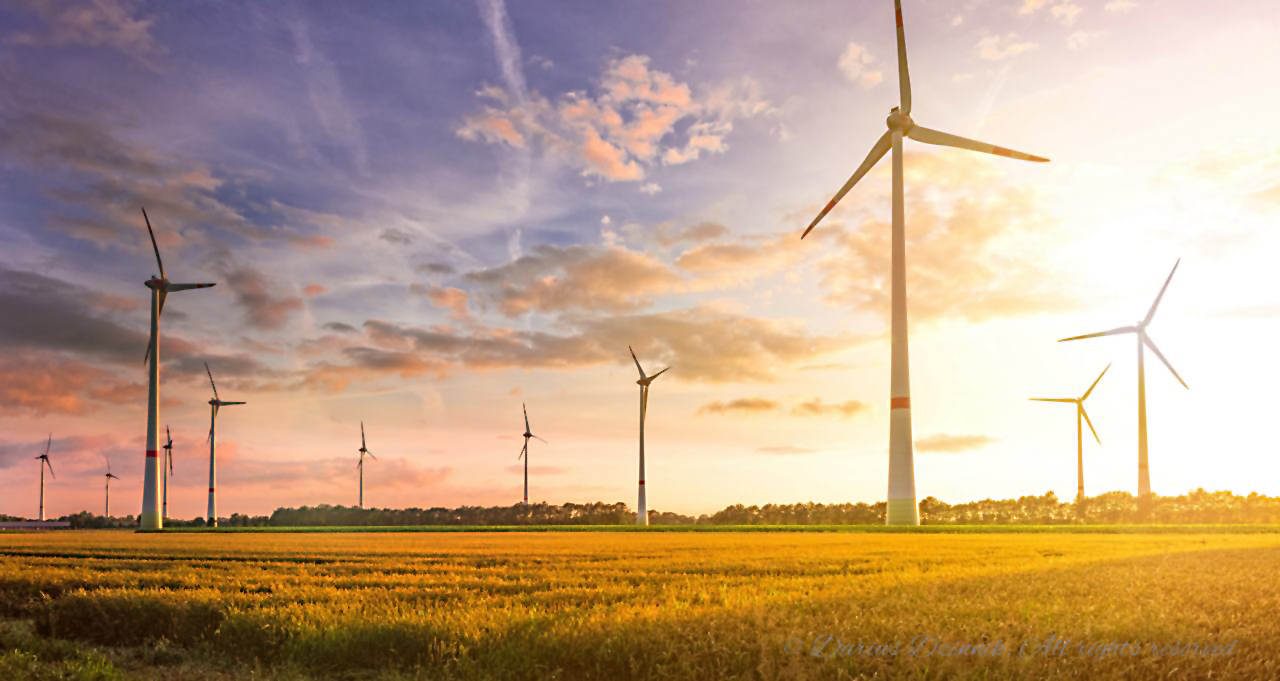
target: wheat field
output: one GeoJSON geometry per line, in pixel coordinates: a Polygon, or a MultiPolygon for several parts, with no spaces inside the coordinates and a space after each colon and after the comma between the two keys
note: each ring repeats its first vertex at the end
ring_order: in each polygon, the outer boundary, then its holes
{"type": "Polygon", "coordinates": [[[1272,533],[984,534],[854,533],[303,533],[147,534],[84,531],[0,536],[0,678],[151,679],[291,678],[556,679],[1104,678],[1280,678],[1280,535],[1272,533]]]}

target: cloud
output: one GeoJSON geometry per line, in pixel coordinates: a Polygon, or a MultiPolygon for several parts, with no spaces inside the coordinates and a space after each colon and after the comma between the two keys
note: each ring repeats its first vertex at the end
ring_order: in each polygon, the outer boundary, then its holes
{"type": "Polygon", "coordinates": [[[48,25],[48,34],[25,32],[11,34],[8,40],[11,44],[30,45],[48,44],[57,46],[82,45],[114,49],[145,62],[164,51],[151,34],[153,19],[133,17],[130,2],[118,0],[24,0],[21,4],[37,13],[48,25]]]}
{"type": "Polygon", "coordinates": [[[313,283],[306,285],[303,289],[303,295],[307,297],[316,297],[328,293],[329,289],[325,286],[313,283]]]}
{"type": "Polygon", "coordinates": [[[812,400],[802,403],[793,408],[792,413],[799,416],[836,416],[840,418],[850,418],[868,410],[868,406],[862,402],[851,400],[840,403],[826,404],[819,397],[812,400]]]}
{"type": "Polygon", "coordinates": [[[224,271],[223,277],[226,283],[235,294],[237,302],[245,310],[245,320],[251,327],[261,330],[278,330],[285,326],[291,315],[303,309],[303,300],[299,296],[276,293],[284,287],[269,282],[261,272],[249,266],[240,266],[224,271]]]}
{"type": "MultiPolygon", "coordinates": [[[[528,470],[530,476],[552,476],[569,474],[570,470],[566,468],[554,466],[531,465],[528,470]]],[[[523,464],[517,464],[506,467],[507,473],[517,474],[521,474],[525,471],[523,464]]]]}
{"type": "Polygon", "coordinates": [[[662,223],[653,230],[653,237],[659,245],[668,246],[684,243],[694,243],[712,241],[723,238],[730,233],[729,228],[719,223],[704,222],[681,229],[676,229],[672,223],[662,223]]]}
{"type": "MultiPolygon", "coordinates": [[[[644,180],[648,169],[660,164],[675,165],[695,160],[705,153],[721,153],[727,150],[726,138],[733,130],[735,120],[770,114],[772,109],[755,81],[746,78],[709,90],[699,99],[690,86],[651,66],[649,56],[631,54],[609,60],[595,89],[568,92],[552,100],[534,92],[512,96],[497,88],[483,87],[476,95],[486,103],[480,112],[467,116],[455,133],[463,139],[525,150],[537,143],[542,150],[568,160],[585,176],[618,182],[644,180]]],[[[523,79],[516,85],[505,75],[509,89],[523,89],[523,79]]],[[[644,185],[651,193],[656,183],[644,185]]]]}
{"type": "Polygon", "coordinates": [[[355,112],[348,103],[337,67],[316,45],[312,39],[306,22],[298,18],[285,22],[294,44],[294,61],[302,69],[302,80],[307,90],[311,110],[325,135],[330,139],[341,143],[348,151],[355,168],[362,174],[368,174],[368,155],[362,130],[355,112]]]}
{"type": "MultiPolygon", "coordinates": [[[[126,327],[90,306],[95,294],[88,289],[40,274],[0,268],[0,347],[69,352],[86,357],[139,366],[149,341],[149,331],[126,327]]],[[[165,337],[161,343],[167,352],[191,350],[190,344],[165,337]]],[[[145,290],[139,290],[140,297],[146,295],[145,290]]]]}
{"type": "Polygon", "coordinates": [[[321,328],[323,329],[340,333],[359,333],[359,329],[349,324],[338,322],[329,322],[322,325],[321,328]]]}
{"type": "Polygon", "coordinates": [[[914,441],[915,450],[926,452],[954,453],[982,448],[994,442],[994,438],[981,435],[958,435],[938,434],[914,441]]]}
{"type": "MultiPolygon", "coordinates": [[[[0,119],[0,152],[8,152],[30,163],[46,191],[62,208],[49,221],[51,228],[102,246],[140,252],[148,247],[139,207],[146,205],[163,251],[170,256],[174,246],[207,238],[200,228],[215,227],[253,241],[277,239],[303,246],[325,246],[327,238],[289,228],[262,228],[250,222],[239,211],[218,197],[228,189],[225,179],[216,176],[205,164],[164,156],[143,145],[129,143],[96,122],[50,113],[29,111],[0,119]]],[[[289,208],[273,202],[272,208],[280,212],[289,208]]]]}
{"type": "Polygon", "coordinates": [[[503,0],[479,0],[479,6],[482,19],[488,29],[503,80],[509,90],[519,101],[527,100],[527,86],[521,66],[521,53],[503,0]]]}
{"type": "Polygon", "coordinates": [[[774,455],[797,455],[814,453],[819,450],[807,447],[792,445],[783,445],[781,446],[768,446],[758,447],[755,451],[759,453],[774,455]]]}
{"type": "Polygon", "coordinates": [[[1023,0],[1023,3],[1019,10],[1019,14],[1026,15],[1031,14],[1039,10],[1046,4],[1047,0],[1023,0]]]}
{"type": "MultiPolygon", "coordinates": [[[[1051,287],[1035,259],[1026,254],[1035,248],[1025,242],[1049,227],[1033,190],[1004,184],[998,162],[973,154],[908,154],[906,161],[911,224],[907,237],[910,273],[910,300],[912,321],[958,318],[974,321],[1070,309],[1077,301],[1051,287]]],[[[817,267],[828,302],[880,313],[889,309],[891,288],[887,279],[891,270],[891,228],[877,218],[867,218],[856,229],[833,223],[809,238],[832,239],[817,267]]]]}
{"type": "Polygon", "coordinates": [[[481,299],[494,303],[506,316],[517,316],[530,311],[551,312],[579,310],[630,311],[649,305],[648,296],[673,291],[681,286],[681,279],[663,263],[647,255],[620,247],[566,246],[541,245],[532,252],[504,265],[468,273],[464,278],[476,286],[481,299]]]}
{"type": "Polygon", "coordinates": [[[1083,7],[1068,0],[1064,0],[1054,4],[1050,10],[1051,16],[1064,26],[1070,27],[1074,25],[1078,17],[1083,10],[1083,7]]]}
{"type": "Polygon", "coordinates": [[[870,68],[877,60],[865,47],[854,42],[849,42],[840,57],[837,64],[839,69],[850,82],[858,83],[862,88],[870,88],[882,82],[883,75],[881,71],[870,68]]]}
{"type": "Polygon", "coordinates": [[[428,263],[415,266],[414,271],[419,273],[445,276],[454,274],[457,270],[452,266],[445,263],[428,263]]]}
{"type": "Polygon", "coordinates": [[[1072,33],[1068,36],[1066,42],[1068,49],[1073,50],[1080,50],[1085,48],[1097,41],[1102,35],[1100,32],[1079,30],[1072,33]]]}
{"type": "Polygon", "coordinates": [[[709,243],[695,246],[680,254],[675,261],[676,267],[696,276],[695,288],[715,288],[741,285],[794,267],[802,260],[812,255],[814,250],[789,232],[770,237],[752,237],[736,242],[709,243]]]}
{"type": "Polygon", "coordinates": [[[650,196],[654,196],[662,191],[662,187],[656,183],[650,182],[640,187],[640,192],[650,196]]]}
{"type": "Polygon", "coordinates": [[[1139,4],[1131,0],[1112,0],[1104,5],[1104,10],[1108,12],[1117,13],[1126,13],[1136,8],[1139,4]]]}
{"type": "Polygon", "coordinates": [[[741,398],[726,402],[712,402],[704,405],[698,409],[698,414],[717,414],[721,415],[733,413],[756,413],[779,410],[780,405],[777,401],[756,397],[754,398],[741,398]]]}
{"type": "MultiPolygon", "coordinates": [[[[218,482],[229,487],[248,488],[269,487],[273,489],[288,489],[298,487],[314,487],[315,483],[332,484],[338,480],[351,480],[355,472],[355,462],[350,458],[332,458],[316,460],[282,460],[263,457],[248,457],[240,455],[230,447],[225,455],[220,435],[218,482]]],[[[449,467],[426,468],[404,458],[382,457],[375,461],[366,463],[366,499],[371,486],[381,489],[425,488],[439,486],[453,475],[453,469],[449,467]]]]}
{"type": "Polygon", "coordinates": [[[574,369],[605,364],[629,365],[628,344],[655,366],[674,366],[670,375],[680,381],[711,383],[775,381],[787,369],[850,347],[859,340],[845,336],[815,336],[804,333],[796,325],[728,313],[707,307],[648,314],[561,317],[560,327],[570,330],[564,334],[491,328],[477,324],[464,330],[445,327],[417,327],[378,320],[365,321],[363,344],[345,346],[332,357],[310,364],[302,378],[302,385],[318,390],[340,391],[357,382],[375,382],[393,376],[411,378],[429,374],[445,376],[458,371],[482,371],[504,369],[574,369]]]}
{"type": "Polygon", "coordinates": [[[472,321],[472,317],[468,307],[468,293],[462,290],[452,287],[443,287],[434,285],[426,286],[415,284],[410,287],[412,292],[426,297],[436,306],[450,311],[451,318],[457,321],[466,322],[472,321]]]}
{"type": "Polygon", "coordinates": [[[0,356],[0,414],[41,416],[51,414],[85,415],[111,402],[140,402],[146,397],[146,386],[140,381],[124,381],[110,371],[81,361],[59,356],[53,353],[21,352],[0,356]]]}
{"type": "Polygon", "coordinates": [[[1015,33],[1009,33],[1003,36],[995,35],[989,35],[981,39],[976,45],[976,49],[980,57],[985,60],[998,61],[1013,57],[1028,51],[1038,48],[1038,43],[1027,41],[1018,41],[1015,33]]]}

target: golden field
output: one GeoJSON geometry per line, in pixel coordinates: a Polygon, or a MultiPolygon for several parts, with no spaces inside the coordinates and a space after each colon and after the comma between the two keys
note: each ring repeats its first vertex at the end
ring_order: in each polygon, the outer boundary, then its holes
{"type": "Polygon", "coordinates": [[[1280,678],[1280,534],[1223,532],[1154,534],[990,533],[686,533],[676,532],[135,534],[130,532],[84,531],[0,536],[0,678],[234,678],[615,679],[1046,678],[1280,678]]]}

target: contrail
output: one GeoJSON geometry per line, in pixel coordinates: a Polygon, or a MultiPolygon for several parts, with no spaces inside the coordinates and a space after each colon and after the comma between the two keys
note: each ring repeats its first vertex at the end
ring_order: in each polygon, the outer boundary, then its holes
{"type": "Polygon", "coordinates": [[[522,60],[519,46],[515,38],[513,29],[503,0],[478,0],[481,16],[490,32],[494,46],[495,56],[499,64],[505,84],[521,105],[528,99],[527,87],[521,67],[522,60]]]}

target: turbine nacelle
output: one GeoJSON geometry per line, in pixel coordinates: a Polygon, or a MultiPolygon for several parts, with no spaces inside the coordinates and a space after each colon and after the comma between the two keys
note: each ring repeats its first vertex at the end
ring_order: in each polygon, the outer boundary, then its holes
{"type": "Polygon", "coordinates": [[[901,111],[899,107],[894,107],[886,120],[887,127],[891,130],[899,131],[905,134],[910,130],[915,127],[915,123],[909,114],[901,111]]]}

